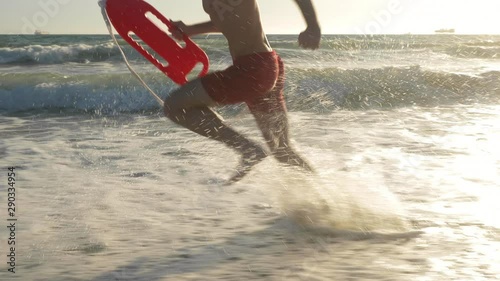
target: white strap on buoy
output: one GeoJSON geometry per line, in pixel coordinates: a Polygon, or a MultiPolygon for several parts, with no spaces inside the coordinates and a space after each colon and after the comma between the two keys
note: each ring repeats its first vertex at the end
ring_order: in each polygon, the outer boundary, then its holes
{"type": "Polygon", "coordinates": [[[109,32],[114,42],[117,46],[126,64],[126,65],[130,71],[141,83],[157,101],[160,105],[162,108],[164,105],[164,103],[162,99],[153,91],[133,69],[129,63],[127,58],[125,54],[114,35],[110,21],[109,17],[106,10],[106,4],[107,0],[99,0],[98,4],[101,8],[101,11],[109,32]]]}

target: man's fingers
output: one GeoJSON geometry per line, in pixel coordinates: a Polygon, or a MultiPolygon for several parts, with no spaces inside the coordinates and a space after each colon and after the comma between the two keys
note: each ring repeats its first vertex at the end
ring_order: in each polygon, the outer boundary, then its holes
{"type": "Polygon", "coordinates": [[[319,48],[319,45],[314,41],[316,40],[299,40],[299,46],[306,49],[310,49],[314,50],[319,48]]]}
{"type": "Polygon", "coordinates": [[[177,30],[183,32],[183,28],[184,29],[186,25],[181,21],[173,21],[172,23],[174,27],[174,30],[177,30]]]}
{"type": "Polygon", "coordinates": [[[320,39],[321,38],[316,35],[306,31],[307,32],[302,32],[299,36],[298,40],[299,46],[303,48],[308,49],[314,50],[319,48],[319,43],[320,39]]]}

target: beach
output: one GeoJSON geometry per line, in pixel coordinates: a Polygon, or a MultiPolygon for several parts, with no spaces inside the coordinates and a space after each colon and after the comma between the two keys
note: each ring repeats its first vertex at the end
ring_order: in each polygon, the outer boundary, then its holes
{"type": "MultiPolygon", "coordinates": [[[[284,59],[287,74],[286,93],[293,145],[316,168],[316,175],[280,165],[269,156],[238,184],[224,185],[239,161],[237,154],[223,145],[198,136],[166,120],[156,102],[129,73],[108,35],[1,36],[0,44],[0,198],[2,223],[8,225],[8,169],[15,166],[16,212],[16,274],[9,272],[8,227],[0,227],[0,279],[5,280],[207,280],[498,280],[500,276],[500,207],[496,201],[500,196],[500,36],[433,35],[325,36],[321,50],[313,52],[298,49],[295,35],[270,35],[271,44],[284,59]]],[[[162,98],[177,87],[120,40],[132,64],[162,98]]],[[[244,105],[222,107],[217,111],[236,129],[260,144],[264,141],[244,105]]],[[[210,56],[212,70],[225,69],[232,61],[220,36],[208,36],[194,39],[210,56]]]]}

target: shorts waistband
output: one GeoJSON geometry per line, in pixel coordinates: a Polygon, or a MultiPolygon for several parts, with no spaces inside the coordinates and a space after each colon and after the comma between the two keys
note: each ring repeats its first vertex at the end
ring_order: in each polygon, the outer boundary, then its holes
{"type": "Polygon", "coordinates": [[[237,57],[233,60],[234,65],[246,64],[251,63],[259,63],[266,62],[271,60],[276,61],[278,57],[278,56],[275,50],[268,52],[259,52],[237,57]]]}

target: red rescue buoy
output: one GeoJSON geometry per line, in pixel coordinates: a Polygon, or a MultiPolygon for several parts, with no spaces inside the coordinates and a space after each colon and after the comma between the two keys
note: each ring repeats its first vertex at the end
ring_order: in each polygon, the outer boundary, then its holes
{"type": "Polygon", "coordinates": [[[193,69],[197,63],[203,63],[203,68],[199,76],[200,77],[207,75],[209,67],[209,59],[205,52],[198,46],[185,34],[183,40],[185,44],[184,48],[180,45],[160,27],[155,22],[154,16],[170,30],[177,28],[172,23],[148,3],[142,0],[107,0],[106,5],[106,11],[111,22],[120,36],[160,70],[164,73],[176,83],[182,85],[188,82],[186,77],[193,69]],[[134,35],[150,48],[166,62],[166,64],[162,62],[142,46],[140,42],[131,36],[134,35]]]}

